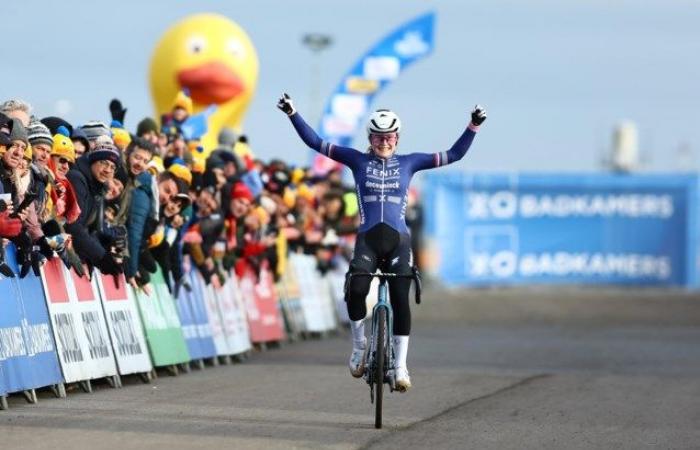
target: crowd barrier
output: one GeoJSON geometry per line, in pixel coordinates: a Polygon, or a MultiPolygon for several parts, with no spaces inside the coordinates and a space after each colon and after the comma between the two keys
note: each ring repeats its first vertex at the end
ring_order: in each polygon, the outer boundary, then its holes
{"type": "MultiPolygon", "coordinates": [[[[317,270],[315,257],[293,253],[289,258],[285,271],[276,283],[269,269],[264,267],[257,272],[248,267],[239,279],[233,272],[219,290],[205,283],[198,271],[190,269],[187,273],[190,289],[181,288],[175,300],[170,293],[160,270],[152,275],[150,295],[129,286],[123,276],[106,276],[93,269],[93,278],[80,277],[65,267],[58,257],[43,265],[40,278],[30,272],[24,279],[0,277],[0,410],[7,407],[6,397],[13,393],[23,393],[29,401],[36,401],[35,388],[52,388],[58,397],[65,396],[64,383],[76,383],[90,393],[92,380],[104,378],[115,388],[121,387],[121,376],[140,374],[147,382],[154,368],[175,366],[194,362],[203,367],[206,359],[246,354],[256,344],[263,344],[309,333],[330,331],[348,320],[342,294],[345,267],[341,265],[323,277],[317,270]]],[[[19,273],[14,247],[10,243],[6,248],[7,261],[15,274],[19,273]]]]}
{"type": "Polygon", "coordinates": [[[444,172],[427,175],[424,192],[426,236],[437,263],[430,270],[447,283],[469,285],[580,284],[606,284],[685,287],[700,289],[698,215],[700,204],[700,176],[691,174],[658,175],[574,174],[473,174],[444,172]]]}

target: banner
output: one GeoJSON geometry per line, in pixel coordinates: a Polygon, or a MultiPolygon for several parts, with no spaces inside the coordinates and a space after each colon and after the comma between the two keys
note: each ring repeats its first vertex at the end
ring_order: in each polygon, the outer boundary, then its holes
{"type": "Polygon", "coordinates": [[[286,264],[285,269],[280,280],[277,284],[278,295],[288,332],[292,334],[297,334],[306,331],[306,326],[304,320],[304,314],[301,305],[301,293],[299,283],[297,278],[293,260],[288,258],[286,264]]]}
{"type": "Polygon", "coordinates": [[[301,308],[304,314],[304,321],[306,325],[306,330],[312,332],[322,332],[337,328],[337,323],[335,315],[335,306],[331,296],[330,287],[326,278],[321,276],[316,269],[316,261],[313,256],[307,255],[294,254],[290,256],[290,260],[296,272],[296,276],[299,283],[301,295],[301,308]]]}
{"type": "MultiPolygon", "coordinates": [[[[117,368],[96,284],[84,277],[80,277],[73,271],[67,269],[59,258],[54,258],[43,266],[41,279],[46,297],[60,362],[65,381],[69,383],[117,375],[117,368]]],[[[92,271],[94,279],[99,276],[96,271],[92,271]]]]}
{"type": "Polygon", "coordinates": [[[174,301],[165,284],[160,267],[158,267],[156,273],[151,275],[151,283],[152,291],[149,297],[142,289],[134,290],[131,286],[127,290],[130,296],[136,301],[142,320],[149,349],[154,366],[158,367],[189,362],[190,358],[179,319],[175,308],[174,301]]]}
{"type": "Polygon", "coordinates": [[[246,271],[239,281],[240,289],[245,302],[250,333],[250,338],[253,343],[260,343],[272,341],[279,341],[284,339],[284,325],[280,313],[271,274],[267,268],[261,268],[258,279],[251,268],[247,267],[246,271]]]}
{"type": "Polygon", "coordinates": [[[219,309],[217,296],[214,288],[211,284],[205,285],[202,276],[198,272],[193,277],[196,281],[193,286],[199,286],[203,296],[204,304],[211,330],[213,342],[215,349],[216,355],[221,356],[225,356],[231,354],[220,310],[219,309]]]}
{"type": "MultiPolygon", "coordinates": [[[[343,146],[350,146],[364,119],[370,111],[370,106],[375,96],[400,75],[409,65],[429,55],[434,48],[434,30],[435,14],[430,12],[405,23],[384,37],[356,62],[341,80],[334,92],[330,96],[324,109],[319,127],[319,136],[326,141],[343,146]]],[[[340,165],[336,162],[313,151],[313,171],[322,174],[340,165]]]]}
{"type": "Polygon", "coordinates": [[[238,280],[234,272],[231,272],[226,282],[222,288],[217,294],[219,307],[230,354],[235,355],[243,353],[252,348],[245,304],[239,284],[238,280]]]}
{"type": "Polygon", "coordinates": [[[428,175],[425,195],[427,233],[435,244],[439,260],[438,275],[447,283],[471,285],[517,284],[602,284],[698,287],[698,238],[697,227],[699,180],[697,175],[613,175],[609,174],[561,175],[530,174],[480,175],[445,173],[428,175]]]}
{"type": "MultiPolygon", "coordinates": [[[[21,281],[18,276],[14,278],[6,278],[0,274],[0,307],[0,375],[2,379],[0,385],[6,393],[15,392],[49,386],[63,382],[55,345],[49,322],[49,317],[40,279],[31,272],[21,281]]],[[[15,274],[19,273],[14,245],[5,246],[6,261],[15,274]]]]}
{"type": "Polygon", "coordinates": [[[349,267],[348,261],[341,257],[335,257],[335,267],[327,273],[326,277],[328,278],[331,292],[331,296],[336,307],[337,316],[340,322],[344,324],[349,324],[350,321],[347,310],[347,305],[345,301],[345,277],[349,267]]]}
{"type": "Polygon", "coordinates": [[[96,270],[96,279],[108,330],[110,335],[119,373],[123,375],[149,372],[153,369],[149,355],[143,328],[138,314],[138,310],[133,300],[128,297],[126,282],[124,275],[117,277],[103,275],[96,270]]]}
{"type": "Polygon", "coordinates": [[[192,280],[197,278],[193,271],[189,271],[186,275],[191,287],[189,291],[184,288],[180,289],[177,301],[177,306],[181,321],[183,332],[190,356],[193,360],[216,357],[216,349],[212,337],[211,327],[208,320],[203,298],[203,294],[201,285],[192,280]]]}

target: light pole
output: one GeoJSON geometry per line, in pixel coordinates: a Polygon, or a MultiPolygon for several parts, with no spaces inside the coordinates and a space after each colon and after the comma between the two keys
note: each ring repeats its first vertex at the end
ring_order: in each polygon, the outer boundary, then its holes
{"type": "Polygon", "coordinates": [[[332,45],[333,39],[331,35],[320,33],[305,33],[302,38],[303,45],[310,49],[313,55],[310,70],[310,77],[311,83],[309,95],[310,112],[318,111],[311,118],[311,124],[317,124],[323,112],[319,109],[323,106],[318,106],[319,100],[319,90],[321,66],[320,63],[321,62],[320,55],[322,51],[332,45]]]}

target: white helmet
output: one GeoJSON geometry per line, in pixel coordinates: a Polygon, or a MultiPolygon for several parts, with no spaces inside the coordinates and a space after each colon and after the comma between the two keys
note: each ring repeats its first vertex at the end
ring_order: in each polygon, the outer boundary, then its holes
{"type": "Polygon", "coordinates": [[[401,126],[401,122],[398,116],[393,111],[386,109],[379,109],[372,113],[367,124],[367,134],[374,134],[399,133],[401,126]]]}

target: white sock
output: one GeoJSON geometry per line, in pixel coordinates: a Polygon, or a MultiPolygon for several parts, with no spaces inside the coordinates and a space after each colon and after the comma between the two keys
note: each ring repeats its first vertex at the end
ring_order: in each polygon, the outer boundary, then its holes
{"type": "Polygon", "coordinates": [[[407,362],[406,364],[408,350],[409,336],[397,335],[393,335],[393,342],[395,354],[395,364],[396,368],[407,368],[407,362]]]}
{"type": "Polygon", "coordinates": [[[353,349],[364,349],[366,346],[365,328],[364,323],[364,319],[356,321],[352,321],[350,322],[352,334],[353,349]]]}

